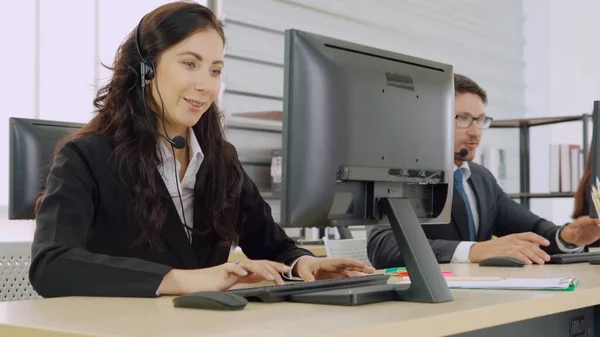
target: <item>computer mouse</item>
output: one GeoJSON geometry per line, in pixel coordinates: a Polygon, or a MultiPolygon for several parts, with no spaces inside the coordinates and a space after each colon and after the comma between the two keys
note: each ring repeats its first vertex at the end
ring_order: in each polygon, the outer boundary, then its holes
{"type": "Polygon", "coordinates": [[[522,267],[526,265],[526,263],[518,259],[510,257],[504,256],[499,256],[495,257],[492,257],[484,259],[479,262],[479,266],[494,267],[522,267]]]}
{"type": "Polygon", "coordinates": [[[239,310],[244,308],[249,303],[245,298],[235,294],[226,292],[210,291],[198,292],[187,294],[174,298],[173,301],[174,307],[199,309],[218,310],[239,310]]]}

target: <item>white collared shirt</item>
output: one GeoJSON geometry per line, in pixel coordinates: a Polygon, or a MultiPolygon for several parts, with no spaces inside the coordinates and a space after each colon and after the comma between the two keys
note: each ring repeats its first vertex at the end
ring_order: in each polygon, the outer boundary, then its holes
{"type": "MultiPolygon", "coordinates": [[[[204,156],[198,141],[191,127],[188,132],[189,151],[190,161],[184,175],[183,181],[178,177],[181,169],[181,164],[174,156],[170,148],[163,141],[159,141],[158,148],[158,154],[161,161],[157,167],[162,178],[173,201],[182,222],[188,225],[188,227],[193,228],[194,210],[193,211],[194,197],[194,189],[196,181],[196,175],[202,163],[204,156]],[[181,202],[179,198],[179,191],[181,194],[181,202]]],[[[186,232],[191,241],[191,230],[186,229],[186,232]]]]}
{"type": "MultiPolygon", "coordinates": [[[[174,203],[182,222],[187,224],[188,227],[193,228],[194,211],[193,207],[194,201],[194,189],[196,181],[196,176],[204,158],[204,155],[197,139],[192,129],[189,128],[188,135],[190,162],[185,172],[183,180],[180,180],[179,173],[181,165],[177,158],[173,164],[174,156],[171,150],[163,141],[159,141],[158,148],[158,154],[161,161],[157,167],[160,174],[174,203]],[[179,198],[178,185],[181,193],[181,202],[179,198]],[[184,221],[184,213],[185,214],[185,223],[184,221]]],[[[290,266],[290,272],[282,274],[289,279],[294,279],[291,272],[298,260],[297,258],[290,266]]],[[[185,230],[191,242],[192,235],[190,229],[185,230]]]]}
{"type": "MultiPolygon", "coordinates": [[[[469,204],[474,220],[476,233],[478,232],[479,226],[479,221],[480,221],[477,209],[477,201],[469,184],[468,181],[471,175],[471,171],[467,161],[463,161],[460,167],[454,165],[454,170],[460,169],[463,170],[463,186],[467,195],[467,199],[469,200],[469,204]]],[[[452,263],[470,263],[469,255],[471,246],[477,242],[464,241],[459,243],[455,251],[451,260],[452,263]]],[[[558,230],[555,239],[560,250],[566,253],[579,251],[583,249],[583,247],[577,247],[573,249],[566,248],[561,242],[558,236],[558,230]]]]}

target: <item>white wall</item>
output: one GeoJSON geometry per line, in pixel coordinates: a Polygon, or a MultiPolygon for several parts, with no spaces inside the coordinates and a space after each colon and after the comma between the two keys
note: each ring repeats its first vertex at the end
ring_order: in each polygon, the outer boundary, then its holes
{"type": "MultiPolygon", "coordinates": [[[[525,72],[527,116],[561,116],[591,113],[593,101],[600,99],[600,70],[598,63],[600,48],[598,41],[600,30],[600,20],[597,20],[597,14],[600,10],[600,2],[596,0],[538,0],[524,2],[524,11],[525,15],[524,34],[526,39],[525,54],[526,68],[525,72]]],[[[548,143],[571,143],[582,144],[582,123],[575,122],[546,127],[541,127],[532,134],[531,150],[532,156],[532,192],[548,192],[548,143]]],[[[536,201],[533,210],[537,213],[550,219],[558,224],[568,222],[573,209],[573,198],[536,201]]]]}
{"type": "Polygon", "coordinates": [[[469,75],[490,91],[489,113],[499,118],[512,118],[521,117],[525,114],[522,72],[524,65],[522,51],[523,44],[521,0],[507,0],[500,2],[493,0],[456,0],[452,1],[436,0],[423,1],[405,0],[373,0],[368,2],[356,0],[224,0],[224,13],[228,42],[228,57],[225,78],[227,89],[236,93],[225,92],[225,110],[229,113],[282,109],[284,31],[291,28],[303,30],[357,43],[452,64],[455,71],[469,75]],[[273,95],[275,99],[249,100],[252,95],[273,95]]]}
{"type": "Polygon", "coordinates": [[[32,99],[39,101],[39,107],[36,117],[49,120],[59,120],[77,122],[84,122],[88,121],[92,111],[92,101],[94,94],[95,56],[96,52],[94,34],[95,29],[94,0],[54,0],[50,1],[38,1],[40,13],[39,27],[40,31],[39,48],[39,94],[32,99]],[[78,15],[68,15],[67,12],[74,12],[78,15]]]}
{"type": "MultiPolygon", "coordinates": [[[[600,100],[600,69],[598,65],[600,54],[600,20],[596,17],[600,11],[600,1],[594,0],[573,0],[569,1],[551,0],[550,11],[550,33],[551,39],[550,48],[551,62],[550,66],[551,76],[550,94],[551,114],[556,115],[569,115],[591,112],[594,100],[600,100]]],[[[552,127],[552,143],[582,143],[582,131],[579,123],[571,123],[568,125],[552,127]]],[[[553,218],[560,223],[567,222],[573,209],[573,200],[566,199],[553,201],[553,218]]]]}
{"type": "MultiPolygon", "coordinates": [[[[523,32],[525,41],[524,50],[525,69],[524,69],[526,117],[530,118],[551,116],[550,101],[550,37],[550,0],[540,0],[538,1],[523,1],[524,17],[524,23],[523,32]]],[[[547,165],[549,158],[548,145],[551,139],[551,126],[545,126],[530,128],[530,191],[535,192],[549,192],[549,171],[547,165]]],[[[552,199],[532,199],[530,205],[533,212],[552,221],[552,199]]]]}
{"type": "MultiPolygon", "coordinates": [[[[171,0],[20,0],[10,2],[10,13],[0,20],[0,35],[3,46],[8,46],[0,54],[0,62],[3,66],[4,75],[8,80],[0,81],[0,95],[3,106],[0,121],[0,129],[6,137],[2,144],[8,144],[8,117],[21,117],[78,122],[86,122],[91,118],[93,110],[92,101],[99,83],[103,83],[110,74],[99,62],[111,65],[118,46],[146,13],[171,0]]],[[[8,205],[8,188],[9,160],[0,160],[0,205],[8,205]]],[[[9,158],[9,145],[0,145],[0,158],[9,158]]],[[[199,3],[206,5],[206,0],[200,0],[199,3]]]]}
{"type": "MultiPolygon", "coordinates": [[[[38,28],[37,24],[36,1],[32,0],[11,1],[10,8],[11,15],[4,15],[0,23],[0,33],[3,49],[0,53],[0,62],[3,66],[3,74],[4,80],[0,82],[0,100],[2,104],[0,123],[0,133],[4,135],[1,144],[8,144],[8,116],[34,118],[37,104],[35,98],[38,87],[37,68],[38,48],[36,33],[38,28]]],[[[0,145],[0,196],[0,205],[6,205],[8,201],[8,166],[9,150],[8,145],[0,145]]]]}

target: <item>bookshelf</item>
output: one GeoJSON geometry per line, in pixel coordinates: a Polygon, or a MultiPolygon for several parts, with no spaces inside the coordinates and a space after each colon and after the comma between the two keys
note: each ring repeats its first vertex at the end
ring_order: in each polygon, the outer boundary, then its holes
{"type": "Polygon", "coordinates": [[[512,198],[516,198],[520,199],[520,203],[530,209],[530,199],[541,198],[566,198],[574,196],[574,192],[534,193],[530,191],[530,156],[529,152],[530,136],[530,129],[534,127],[552,125],[563,123],[580,121],[582,122],[583,136],[582,150],[584,155],[584,162],[589,150],[589,123],[592,118],[590,114],[583,114],[579,115],[558,117],[546,117],[532,118],[496,120],[492,122],[490,128],[519,129],[519,148],[520,166],[519,170],[520,178],[520,193],[507,194],[512,198]]]}

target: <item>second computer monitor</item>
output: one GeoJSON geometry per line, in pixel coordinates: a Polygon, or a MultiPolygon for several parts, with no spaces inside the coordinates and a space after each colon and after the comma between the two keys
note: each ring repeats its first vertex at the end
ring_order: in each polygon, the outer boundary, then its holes
{"type": "Polygon", "coordinates": [[[405,198],[410,200],[421,223],[449,223],[452,195],[454,116],[454,94],[453,69],[451,65],[431,61],[296,30],[289,30],[285,32],[284,103],[281,226],[298,227],[315,227],[375,224],[380,220],[377,198],[405,198]]]}
{"type": "Polygon", "coordinates": [[[9,127],[10,160],[9,177],[9,219],[35,219],[34,206],[36,201],[45,185],[47,175],[52,164],[52,160],[55,149],[61,139],[80,128],[83,124],[35,119],[17,118],[9,118],[9,127]]]}

